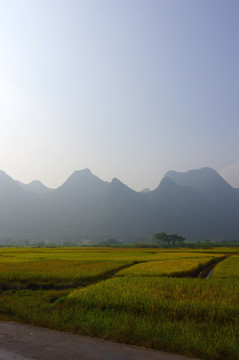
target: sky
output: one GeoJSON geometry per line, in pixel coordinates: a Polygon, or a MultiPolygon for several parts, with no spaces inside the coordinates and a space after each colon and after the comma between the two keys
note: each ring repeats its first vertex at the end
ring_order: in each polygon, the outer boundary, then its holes
{"type": "MultiPolygon", "coordinates": [[[[30,0],[0,0],[0,168],[13,178],[26,183],[37,179],[49,187],[55,188],[62,184],[74,171],[88,168],[101,179],[108,181],[116,177],[133,189],[139,191],[146,187],[154,190],[168,170],[184,171],[209,166],[220,172],[239,162],[239,21],[239,0],[30,0]]],[[[239,172],[232,176],[232,181],[239,186],[239,172]]]]}

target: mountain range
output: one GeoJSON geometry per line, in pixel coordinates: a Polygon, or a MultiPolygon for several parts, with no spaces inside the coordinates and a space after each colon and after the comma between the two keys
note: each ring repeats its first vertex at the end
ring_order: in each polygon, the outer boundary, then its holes
{"type": "Polygon", "coordinates": [[[29,184],[25,184],[13,179],[4,172],[0,170],[0,243],[10,239],[17,241],[23,241],[28,238],[32,243],[41,241],[52,242],[60,242],[69,241],[79,243],[90,240],[97,242],[111,238],[124,241],[135,241],[144,242],[151,241],[153,234],[157,232],[177,233],[184,236],[189,240],[239,240],[239,190],[232,187],[214,170],[210,168],[202,168],[182,173],[174,171],[167,172],[157,188],[153,190],[145,189],[141,192],[137,192],[131,189],[116,178],[109,182],[104,181],[92,174],[89,169],[74,172],[65,183],[56,189],[50,189],[46,187],[39,181],[35,181],[29,184]]]}

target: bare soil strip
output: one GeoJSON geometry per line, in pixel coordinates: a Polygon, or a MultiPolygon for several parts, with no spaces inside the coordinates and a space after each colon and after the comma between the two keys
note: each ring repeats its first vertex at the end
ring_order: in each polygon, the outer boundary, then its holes
{"type": "Polygon", "coordinates": [[[33,326],[20,324],[13,322],[0,322],[0,360],[89,360],[176,360],[191,360],[185,357],[155,350],[150,350],[128,345],[111,342],[62,332],[54,330],[50,330],[33,326]]]}

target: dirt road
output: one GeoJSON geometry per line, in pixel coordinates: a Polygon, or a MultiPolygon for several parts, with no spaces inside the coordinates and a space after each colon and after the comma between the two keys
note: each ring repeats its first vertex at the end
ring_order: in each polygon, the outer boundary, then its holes
{"type": "Polygon", "coordinates": [[[0,360],[89,360],[188,360],[188,358],[158,351],[145,349],[127,345],[76,335],[69,334],[63,332],[10,322],[0,322],[0,360]]]}

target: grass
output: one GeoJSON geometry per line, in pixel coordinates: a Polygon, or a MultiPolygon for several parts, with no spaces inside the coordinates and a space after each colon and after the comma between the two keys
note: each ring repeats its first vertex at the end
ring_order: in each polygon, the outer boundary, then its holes
{"type": "Polygon", "coordinates": [[[0,285],[5,281],[12,284],[16,281],[23,285],[27,281],[58,284],[64,284],[65,288],[48,290],[42,289],[31,290],[16,287],[12,290],[1,291],[0,304],[0,319],[14,320],[76,333],[168,351],[209,360],[239,359],[239,303],[239,287],[238,278],[234,274],[238,274],[238,256],[233,256],[217,264],[210,279],[170,277],[173,275],[188,276],[196,266],[203,266],[229,252],[212,252],[180,250],[173,251],[152,249],[72,249],[53,249],[19,249],[8,251],[4,248],[0,254],[0,285]],[[216,274],[228,274],[225,278],[216,274]]]}

